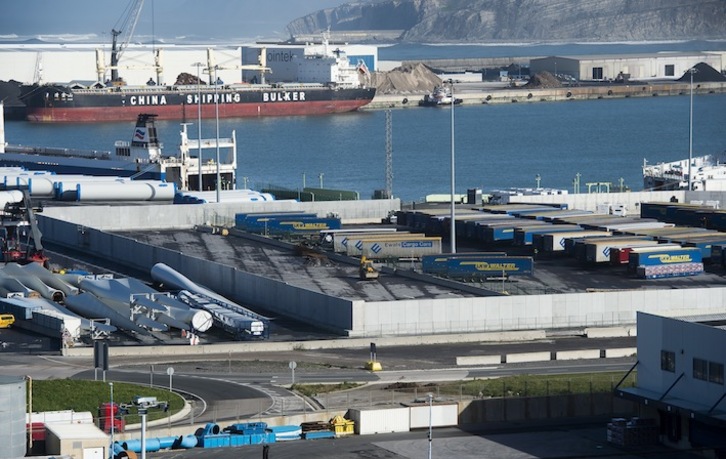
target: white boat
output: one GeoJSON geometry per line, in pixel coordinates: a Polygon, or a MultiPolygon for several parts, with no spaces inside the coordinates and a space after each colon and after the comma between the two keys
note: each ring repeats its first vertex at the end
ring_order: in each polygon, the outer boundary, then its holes
{"type": "MultiPolygon", "coordinates": [[[[419,102],[419,106],[440,106],[451,105],[452,101],[452,95],[450,87],[445,85],[440,85],[435,87],[431,93],[424,96],[424,99],[419,102]]],[[[454,99],[454,104],[459,104],[463,101],[460,99],[454,99]]]]}
{"type": "MultiPolygon", "coordinates": [[[[643,169],[644,189],[656,191],[663,190],[680,190],[689,189],[689,159],[676,161],[649,165],[644,160],[643,169]]],[[[726,152],[718,154],[693,157],[690,166],[693,177],[690,181],[693,190],[702,191],[726,191],[726,152]]]]}
{"type": "Polygon", "coordinates": [[[63,148],[30,147],[5,145],[4,139],[0,139],[0,166],[18,166],[31,171],[48,171],[58,174],[71,174],[97,176],[127,177],[133,180],[160,180],[175,185],[177,190],[209,191],[217,189],[218,172],[221,190],[234,190],[236,183],[236,136],[233,130],[231,138],[189,139],[186,124],[182,124],[180,148],[173,156],[162,153],[162,145],[159,141],[154,121],[157,116],[152,114],[139,114],[130,141],[116,141],[113,152],[72,150],[63,148]],[[216,156],[217,147],[220,151],[218,167],[216,156]]]}

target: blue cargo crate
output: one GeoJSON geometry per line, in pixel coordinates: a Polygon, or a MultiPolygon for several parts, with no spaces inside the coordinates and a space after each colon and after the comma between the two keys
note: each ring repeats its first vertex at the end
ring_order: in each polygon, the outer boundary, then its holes
{"type": "Polygon", "coordinates": [[[230,447],[244,446],[252,444],[251,441],[251,436],[246,434],[230,434],[230,447]]]}
{"type": "Polygon", "coordinates": [[[231,443],[231,438],[230,434],[214,434],[210,435],[205,435],[198,437],[198,446],[204,448],[214,448],[229,447],[231,443]]]}
{"type": "Polygon", "coordinates": [[[297,217],[315,217],[318,215],[314,213],[300,212],[259,212],[255,213],[239,213],[235,214],[235,227],[244,230],[248,224],[253,225],[257,222],[272,218],[297,217]]]}

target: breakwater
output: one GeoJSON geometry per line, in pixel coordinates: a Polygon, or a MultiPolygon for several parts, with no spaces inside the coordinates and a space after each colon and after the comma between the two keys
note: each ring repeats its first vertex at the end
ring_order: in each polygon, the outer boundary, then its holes
{"type": "MultiPolygon", "coordinates": [[[[491,87],[485,83],[472,85],[467,83],[466,89],[456,91],[455,85],[455,96],[463,105],[486,104],[549,102],[624,98],[690,95],[690,83],[678,82],[655,82],[648,83],[613,84],[572,86],[557,88],[529,88],[525,86],[513,88],[503,88],[491,87]]],[[[378,109],[418,107],[419,101],[424,99],[425,93],[401,93],[397,94],[377,94],[371,103],[364,107],[365,110],[378,109]]],[[[693,91],[694,95],[726,93],[726,82],[703,82],[693,84],[693,91]]]]}

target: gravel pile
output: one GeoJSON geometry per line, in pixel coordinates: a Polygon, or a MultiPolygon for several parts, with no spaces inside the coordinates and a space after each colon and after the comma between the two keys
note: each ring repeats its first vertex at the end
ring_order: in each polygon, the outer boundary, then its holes
{"type": "Polygon", "coordinates": [[[388,72],[375,72],[371,77],[372,86],[376,87],[378,93],[412,93],[431,92],[434,88],[442,83],[441,79],[428,67],[423,64],[420,63],[416,64],[410,64],[398,67],[388,72]]]}
{"type": "MultiPolygon", "coordinates": [[[[694,66],[695,72],[693,75],[693,82],[719,82],[726,81],[726,77],[717,70],[705,63],[699,63],[694,66]]],[[[677,81],[682,82],[690,82],[690,74],[688,71],[677,81]]]]}
{"type": "Polygon", "coordinates": [[[561,88],[562,86],[561,82],[553,75],[546,71],[538,73],[531,77],[528,83],[522,87],[529,88],[561,88]]]}

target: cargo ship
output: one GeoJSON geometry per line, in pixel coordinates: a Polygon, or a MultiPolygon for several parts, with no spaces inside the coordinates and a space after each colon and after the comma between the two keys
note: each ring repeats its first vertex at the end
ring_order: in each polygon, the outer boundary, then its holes
{"type": "Polygon", "coordinates": [[[643,167],[644,190],[662,191],[671,190],[686,190],[690,188],[699,191],[726,191],[726,150],[724,153],[699,156],[671,162],[648,165],[645,161],[643,167]],[[693,176],[689,181],[689,171],[693,176]]]}
{"type": "Polygon", "coordinates": [[[321,115],[354,111],[371,102],[376,92],[376,88],[363,86],[360,77],[368,71],[364,64],[354,65],[349,62],[345,53],[338,49],[331,51],[326,42],[323,54],[306,56],[298,62],[298,81],[287,83],[281,82],[266,84],[264,74],[268,69],[262,51],[259,66],[236,66],[235,69],[260,70],[259,83],[243,83],[225,84],[215,77],[218,69],[209,49],[205,71],[210,77],[210,83],[180,75],[175,85],[160,85],[151,81],[145,85],[127,85],[112,72],[112,78],[102,83],[100,78],[108,67],[98,67],[99,82],[87,86],[80,83],[70,84],[37,84],[21,86],[20,99],[24,102],[27,120],[35,123],[133,121],[141,111],[156,114],[159,120],[184,120],[202,117],[206,119],[272,116],[321,115]]]}

